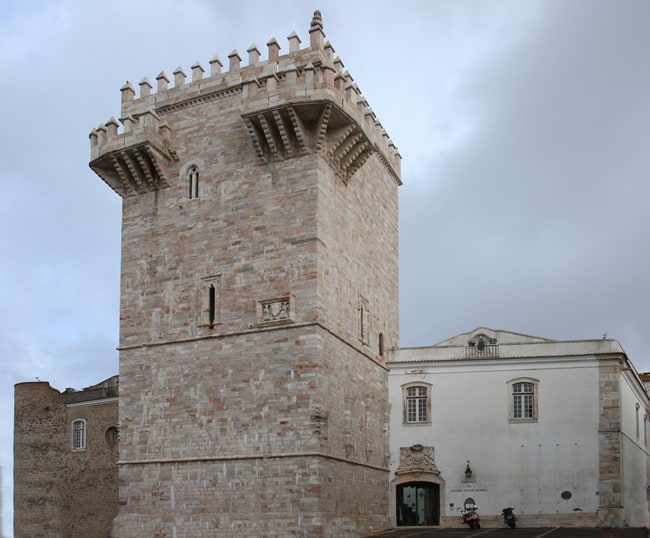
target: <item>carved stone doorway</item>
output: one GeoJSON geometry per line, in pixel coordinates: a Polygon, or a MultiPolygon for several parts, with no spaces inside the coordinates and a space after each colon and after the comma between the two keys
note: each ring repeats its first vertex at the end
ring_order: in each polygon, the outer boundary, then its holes
{"type": "Polygon", "coordinates": [[[408,482],[396,486],[396,499],[397,503],[396,512],[397,520],[396,522],[397,526],[431,526],[440,524],[440,487],[438,484],[426,482],[408,482]]]}

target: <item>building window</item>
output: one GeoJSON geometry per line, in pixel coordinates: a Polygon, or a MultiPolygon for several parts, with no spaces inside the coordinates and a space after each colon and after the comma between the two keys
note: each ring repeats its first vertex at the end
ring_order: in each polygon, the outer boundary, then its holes
{"type": "Polygon", "coordinates": [[[534,391],[532,383],[517,383],[513,385],[513,419],[530,419],[534,417],[533,411],[534,409],[534,391]]]}
{"type": "Polygon", "coordinates": [[[518,379],[510,382],[510,420],[513,422],[526,422],[537,421],[538,415],[538,397],[537,395],[538,381],[530,379],[518,379]]]}
{"type": "Polygon", "coordinates": [[[216,299],[217,295],[216,292],[216,288],[214,284],[210,284],[208,291],[208,316],[209,326],[212,330],[214,327],[216,319],[216,299]]]}
{"type": "Polygon", "coordinates": [[[191,166],[188,171],[187,174],[189,189],[189,199],[198,198],[199,194],[199,171],[197,166],[191,166]]]}
{"type": "Polygon", "coordinates": [[[219,275],[203,278],[197,290],[198,315],[197,324],[200,326],[205,326],[212,329],[220,323],[220,281],[221,279],[219,275]]]}
{"type": "Polygon", "coordinates": [[[431,407],[430,398],[430,386],[425,385],[421,384],[410,385],[403,387],[404,401],[404,421],[408,424],[425,424],[430,423],[430,411],[431,407]]]}
{"type": "Polygon", "coordinates": [[[426,387],[412,387],[407,389],[407,422],[411,423],[426,422],[427,420],[426,406],[427,400],[427,391],[426,387]]]}
{"type": "Polygon", "coordinates": [[[368,301],[363,297],[359,295],[358,315],[359,331],[359,337],[362,344],[367,345],[369,340],[368,335],[369,335],[368,316],[368,301]]]}
{"type": "Polygon", "coordinates": [[[84,419],[80,419],[73,421],[72,426],[72,450],[86,450],[86,422],[84,419]]]}
{"type": "Polygon", "coordinates": [[[483,334],[478,334],[471,340],[465,348],[465,355],[467,359],[476,358],[499,357],[499,346],[496,338],[491,338],[483,334]]]}
{"type": "Polygon", "coordinates": [[[119,441],[119,429],[115,427],[109,427],[105,433],[105,439],[108,445],[112,446],[116,445],[119,441]]]}

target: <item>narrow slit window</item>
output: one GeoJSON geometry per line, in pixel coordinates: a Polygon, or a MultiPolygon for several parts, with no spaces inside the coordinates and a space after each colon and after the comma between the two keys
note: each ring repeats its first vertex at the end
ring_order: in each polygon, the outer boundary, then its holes
{"type": "Polygon", "coordinates": [[[368,323],[368,301],[364,298],[360,296],[359,299],[358,313],[359,333],[359,338],[362,344],[368,345],[368,334],[369,330],[368,323]]]}
{"type": "Polygon", "coordinates": [[[196,290],[196,303],[197,307],[196,318],[197,325],[207,328],[213,329],[220,324],[220,276],[210,276],[202,279],[197,285],[196,290]]]}
{"type": "Polygon", "coordinates": [[[199,194],[199,172],[198,167],[192,166],[188,171],[189,199],[198,198],[199,194]]]}
{"type": "Polygon", "coordinates": [[[211,329],[214,328],[216,317],[216,289],[214,285],[215,284],[211,284],[208,289],[209,314],[209,325],[211,329]]]}

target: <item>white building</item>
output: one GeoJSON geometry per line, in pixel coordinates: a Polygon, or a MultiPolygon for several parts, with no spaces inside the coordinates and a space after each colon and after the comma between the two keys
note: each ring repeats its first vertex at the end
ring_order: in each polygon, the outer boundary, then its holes
{"type": "Polygon", "coordinates": [[[650,401],[639,376],[617,340],[558,341],[481,328],[425,348],[403,348],[392,351],[389,357],[390,439],[390,516],[397,525],[458,525],[457,517],[466,502],[477,503],[483,527],[502,525],[501,508],[514,505],[519,525],[555,525],[646,526],[648,522],[648,428],[650,401]]]}

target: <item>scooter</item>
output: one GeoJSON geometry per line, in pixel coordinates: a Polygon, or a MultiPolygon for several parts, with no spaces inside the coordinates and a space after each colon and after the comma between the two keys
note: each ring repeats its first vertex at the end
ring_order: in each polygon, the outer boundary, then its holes
{"type": "Polygon", "coordinates": [[[480,520],[479,516],[477,512],[478,507],[475,504],[472,509],[468,510],[463,510],[459,518],[460,524],[468,524],[471,529],[480,529],[480,520]]]}
{"type": "Polygon", "coordinates": [[[512,507],[507,507],[509,508],[504,508],[502,511],[502,515],[504,519],[504,523],[506,523],[509,527],[514,529],[516,526],[516,518],[513,512],[514,508],[512,507]]]}

